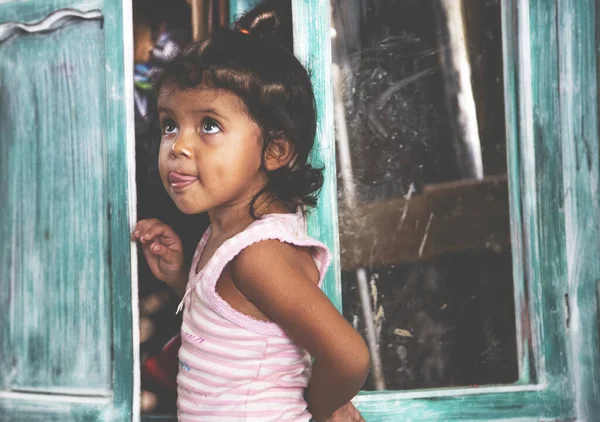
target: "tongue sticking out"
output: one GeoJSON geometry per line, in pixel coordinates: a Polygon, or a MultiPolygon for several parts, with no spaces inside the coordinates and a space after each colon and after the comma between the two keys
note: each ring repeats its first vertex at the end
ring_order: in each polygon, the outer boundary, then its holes
{"type": "Polygon", "coordinates": [[[168,175],[169,182],[172,183],[179,183],[192,182],[198,180],[198,177],[194,176],[181,174],[172,172],[171,171],[168,175]]]}

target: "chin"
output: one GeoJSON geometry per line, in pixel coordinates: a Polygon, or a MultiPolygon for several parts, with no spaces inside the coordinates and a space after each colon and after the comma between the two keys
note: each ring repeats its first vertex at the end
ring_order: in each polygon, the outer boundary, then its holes
{"type": "Polygon", "coordinates": [[[172,196],[172,199],[177,208],[183,213],[189,215],[193,215],[202,213],[208,210],[204,207],[200,207],[196,204],[191,204],[186,201],[182,200],[176,197],[174,199],[172,196]]]}
{"type": "Polygon", "coordinates": [[[203,212],[207,210],[204,209],[200,209],[197,207],[191,206],[187,204],[182,204],[178,202],[175,202],[175,204],[180,211],[185,214],[190,215],[198,214],[203,212]]]}

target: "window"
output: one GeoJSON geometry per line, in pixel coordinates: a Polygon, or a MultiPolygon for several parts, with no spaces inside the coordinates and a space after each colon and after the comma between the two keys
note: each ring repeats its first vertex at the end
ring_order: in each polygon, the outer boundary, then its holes
{"type": "MultiPolygon", "coordinates": [[[[593,419],[600,400],[593,387],[598,371],[598,327],[594,280],[598,278],[599,270],[586,265],[577,251],[600,250],[589,234],[598,233],[597,210],[591,223],[585,217],[595,188],[581,186],[598,175],[596,123],[582,121],[578,112],[596,113],[594,3],[534,3],[515,0],[500,2],[462,2],[463,9],[458,15],[450,9],[460,2],[334,2],[333,7],[317,2],[294,1],[295,51],[313,72],[321,117],[317,159],[330,169],[320,206],[309,223],[312,233],[327,243],[339,259],[327,278],[327,292],[346,316],[352,318],[360,301],[349,286],[362,276],[366,281],[367,304],[375,305],[372,335],[381,355],[386,389],[372,379],[356,402],[367,420],[397,420],[593,419]],[[479,325],[485,338],[487,317],[503,316],[491,326],[491,332],[501,330],[503,357],[490,366],[482,348],[456,377],[427,378],[427,370],[410,367],[410,344],[417,336],[407,303],[394,302],[402,286],[408,285],[414,266],[436,270],[449,263],[444,254],[454,247],[480,244],[492,232],[497,243],[483,246],[476,256],[451,257],[455,260],[465,260],[487,277],[458,287],[467,292],[483,280],[491,284],[487,303],[478,298],[479,316],[470,310],[462,318],[472,326],[479,325]],[[476,181],[447,183],[439,168],[418,169],[423,155],[431,157],[435,144],[422,152],[424,136],[430,142],[444,137],[431,132],[445,130],[445,139],[456,139],[457,133],[448,105],[434,106],[422,103],[430,91],[449,92],[447,83],[460,79],[424,53],[427,36],[440,46],[433,34],[451,31],[450,17],[462,18],[464,31],[486,34],[473,40],[481,48],[501,34],[503,91],[482,95],[476,68],[471,76],[471,105],[476,104],[478,131],[464,131],[480,141],[483,175],[459,167],[469,160],[459,160],[454,171],[476,181]],[[505,231],[490,232],[482,220],[468,221],[470,230],[442,247],[423,243],[424,234],[432,227],[431,207],[440,205],[426,197],[438,192],[427,191],[427,184],[436,183],[449,201],[449,210],[457,206],[457,185],[479,192],[473,199],[481,210],[490,205],[486,214],[473,211],[469,219],[478,219],[491,214],[500,228],[505,210],[510,210],[510,238],[505,231]],[[362,116],[349,132],[351,156],[364,167],[350,166],[361,186],[349,183],[336,188],[348,168],[340,142],[339,117],[361,117],[360,105],[351,96],[372,95],[362,116]],[[380,49],[348,57],[334,50],[333,61],[326,38],[344,36],[347,43],[368,39],[369,31],[355,26],[368,16],[386,20],[387,24],[371,20],[371,43],[380,49]],[[423,210],[418,217],[422,230],[414,243],[402,243],[412,235],[400,228],[409,194],[415,203],[420,198],[423,210]],[[378,331],[377,320],[382,291],[393,295],[384,314],[396,311],[399,323],[378,331]],[[335,107],[340,84],[356,88],[371,82],[364,92],[351,92],[347,101],[353,109],[340,112],[335,107]],[[477,27],[491,8],[501,13],[501,32],[497,29],[498,15],[490,17],[497,27],[477,27]],[[577,171],[577,162],[583,157],[580,146],[585,136],[592,140],[583,142],[594,158],[577,171]],[[372,138],[355,140],[360,125],[371,125],[372,138]],[[434,114],[448,114],[451,123],[437,127],[429,122],[443,120],[434,114]],[[417,16],[425,8],[437,10],[426,22],[417,16]],[[442,82],[435,82],[430,67],[442,68],[442,82]],[[392,143],[393,127],[407,128],[416,133],[398,133],[392,143]],[[373,295],[372,280],[379,273],[378,296],[373,295]],[[590,98],[583,99],[576,86],[589,88],[590,98]],[[492,129],[481,125],[482,116],[491,118],[492,129]],[[506,150],[506,168],[496,156],[506,150]],[[498,120],[504,97],[505,123],[498,120]],[[355,234],[360,225],[367,225],[366,234],[355,234]],[[356,65],[357,61],[380,61],[376,64],[356,65]],[[333,132],[334,115],[339,128],[336,137],[333,132]],[[413,263],[393,268],[402,259],[413,263]],[[395,90],[394,83],[404,80],[405,85],[395,90]],[[412,151],[399,145],[411,141],[412,151]],[[375,188],[364,186],[366,181],[375,181],[375,188]],[[393,14],[393,9],[402,9],[406,15],[393,14]],[[467,321],[470,314],[484,321],[467,321]],[[418,86],[417,77],[430,79],[418,86]],[[359,215],[358,221],[352,220],[351,210],[359,215]],[[425,185],[410,187],[415,179],[425,185]],[[410,121],[413,114],[423,122],[410,121]],[[586,351],[572,347],[574,341],[586,351]],[[484,107],[497,107],[487,114],[484,107]],[[508,190],[500,188],[505,179],[508,190]]],[[[474,68],[473,46],[467,36],[460,52],[474,68]]],[[[446,357],[448,365],[465,358],[459,354],[474,352],[461,347],[455,355],[446,357]]],[[[462,157],[453,149],[441,156],[440,167],[449,166],[448,157],[462,157]]],[[[440,214],[452,224],[444,230],[453,233],[458,216],[440,214]]],[[[458,274],[464,279],[471,278],[470,271],[460,264],[458,274]]],[[[480,77],[490,78],[499,68],[493,67],[480,77]]],[[[460,305],[464,298],[451,295],[447,296],[460,305]]],[[[451,306],[440,300],[438,312],[451,306]]],[[[498,84],[484,87],[494,92],[498,84]]]]}
{"type": "MultiPolygon", "coordinates": [[[[320,118],[315,159],[327,167],[320,204],[309,220],[310,233],[328,244],[336,258],[326,280],[325,292],[361,331],[372,314],[371,345],[380,356],[383,383],[372,376],[356,403],[368,421],[473,420],[597,420],[600,407],[600,351],[598,306],[600,291],[600,164],[598,127],[597,4],[591,0],[334,1],[293,0],[295,52],[312,72],[320,118]],[[461,79],[439,62],[445,42],[460,38],[448,34],[462,16],[464,40],[455,50],[468,59],[472,78],[461,79]],[[477,130],[456,124],[456,113],[445,99],[451,82],[473,93],[466,99],[475,108],[477,130]],[[481,340],[479,349],[465,347],[468,330],[450,327],[465,322],[481,340]],[[339,131],[345,119],[352,166],[347,162],[339,131]],[[417,314],[438,312],[436,324],[418,323],[417,314]],[[482,173],[473,159],[475,143],[464,140],[479,138],[482,173]],[[471,214],[456,208],[459,203],[475,203],[471,214]],[[444,319],[456,307],[464,309],[456,320],[444,319]],[[437,329],[434,336],[421,338],[423,326],[437,329]],[[427,283],[433,273],[437,295],[430,295],[427,283]],[[417,360],[429,356],[439,357],[430,366],[417,360]],[[367,294],[362,302],[358,290],[360,277],[367,294]],[[374,107],[356,99],[371,94],[374,107]],[[442,142],[448,138],[461,147],[454,150],[442,142]],[[345,93],[343,86],[365,88],[345,93]],[[372,226],[361,234],[360,224],[372,226]],[[352,169],[352,181],[344,171],[352,169]]],[[[0,391],[0,413],[2,420],[138,420],[139,392],[137,350],[135,258],[128,236],[135,217],[133,190],[133,131],[131,115],[131,1],[0,0],[0,240],[0,391]]],[[[244,1],[230,1],[231,12],[245,9],[244,1]]]]}

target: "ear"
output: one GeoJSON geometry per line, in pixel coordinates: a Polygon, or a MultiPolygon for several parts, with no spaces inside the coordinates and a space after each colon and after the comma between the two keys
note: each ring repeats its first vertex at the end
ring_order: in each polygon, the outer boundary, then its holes
{"type": "Polygon", "coordinates": [[[289,140],[282,138],[277,138],[270,142],[265,151],[265,167],[267,171],[274,171],[287,165],[293,158],[295,153],[295,149],[293,145],[289,140]]]}

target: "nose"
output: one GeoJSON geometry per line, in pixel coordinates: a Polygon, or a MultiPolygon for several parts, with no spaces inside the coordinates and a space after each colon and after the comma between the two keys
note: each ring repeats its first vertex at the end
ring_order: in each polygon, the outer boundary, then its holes
{"type": "Polygon", "coordinates": [[[171,155],[175,158],[191,158],[192,152],[189,146],[182,137],[178,137],[173,143],[171,147],[171,155]]]}

